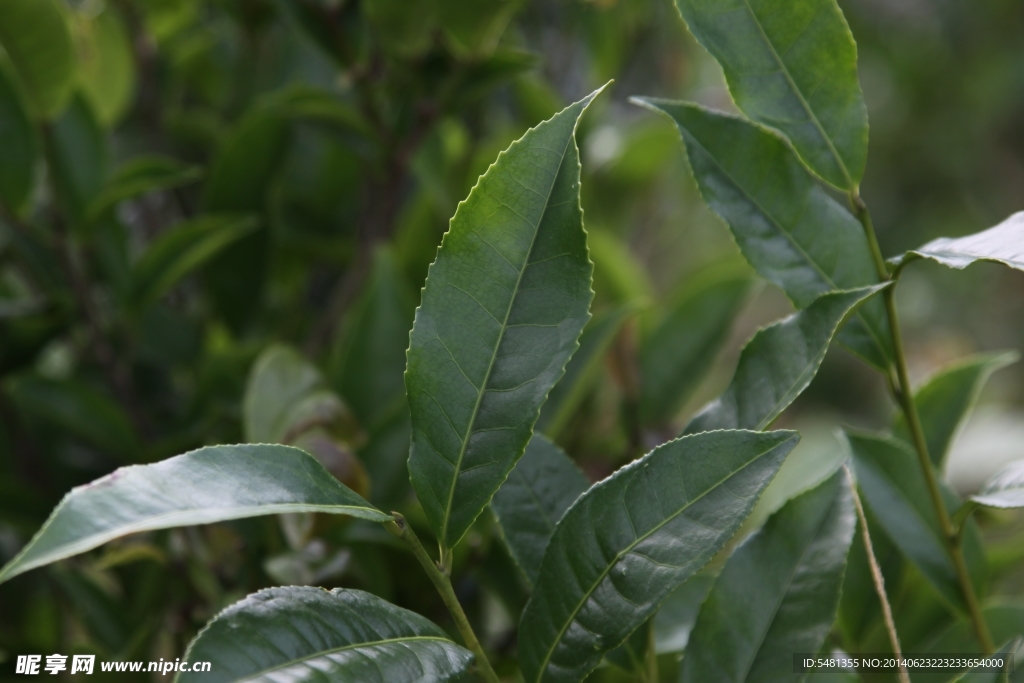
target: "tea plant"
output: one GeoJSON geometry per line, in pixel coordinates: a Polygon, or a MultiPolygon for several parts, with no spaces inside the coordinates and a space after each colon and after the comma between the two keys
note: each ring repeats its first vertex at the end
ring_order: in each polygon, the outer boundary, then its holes
{"type": "MultiPolygon", "coordinates": [[[[677,129],[703,200],[728,226],[741,253],[760,276],[785,292],[797,312],[756,332],[744,346],[727,389],[669,439],[594,484],[540,428],[566,423],[588,374],[632,312],[628,306],[591,320],[593,270],[581,206],[580,122],[600,89],[532,128],[497,156],[456,210],[428,271],[409,337],[403,389],[395,376],[369,381],[363,358],[406,349],[402,319],[410,305],[389,286],[395,263],[369,239],[359,247],[369,291],[351,317],[353,327],[399,330],[384,339],[354,333],[336,352],[341,385],[364,400],[345,404],[318,368],[289,346],[269,346],[253,366],[242,406],[246,444],[203,447],[159,462],[125,467],[67,494],[29,543],[0,572],[0,582],[134,533],[276,514],[295,551],[274,569],[304,585],[268,588],[238,600],[215,616],[192,641],[184,659],[213,662],[210,674],[181,673],[177,680],[448,681],[473,675],[487,681],[578,682],[608,663],[647,683],[663,680],[674,666],[682,682],[799,680],[792,667],[796,653],[902,651],[892,583],[908,594],[938,595],[938,610],[953,613],[953,629],[969,626],[975,642],[951,639],[964,652],[1016,648],[1017,625],[992,627],[984,609],[987,559],[974,513],[981,508],[1024,508],[1024,462],[1013,463],[977,494],[962,501],[938,476],[951,443],[988,375],[1017,358],[1013,353],[977,355],[941,372],[914,392],[894,294],[902,274],[923,258],[960,270],[983,259],[1024,271],[1024,213],[970,237],[938,239],[890,260],[883,257],[859,186],[867,165],[868,117],[857,77],[857,47],[835,0],[678,0],[678,10],[695,39],[720,63],[739,115],[682,102],[636,97],[633,102],[666,116],[677,129]],[[771,425],[811,383],[834,339],[880,373],[901,411],[886,434],[846,430],[852,470],[844,466],[787,502],[741,542],[732,542],[800,437],[771,425]],[[326,527],[350,542],[398,543],[417,563],[449,612],[460,641],[426,618],[367,591],[314,588],[331,575],[325,558],[309,560],[315,530],[326,527]],[[500,537],[529,596],[519,607],[515,658],[494,655],[477,634],[452,578],[473,529],[500,537]],[[395,482],[394,473],[367,472],[347,449],[392,421],[409,426],[408,474],[420,508],[406,516],[366,501],[367,482],[395,482]],[[344,515],[384,527],[391,539],[366,526],[334,527],[327,515],[344,515]],[[900,578],[905,562],[922,581],[900,578]]],[[[672,386],[699,372],[720,346],[749,279],[728,272],[700,284],[647,340],[635,368],[648,391],[627,401],[631,448],[644,448],[638,425],[664,425],[686,397],[672,386]]],[[[140,315],[188,273],[228,247],[263,234],[241,199],[209,185],[205,213],[162,238],[139,259],[122,294],[127,311],[140,315]]],[[[149,161],[125,171],[88,204],[71,205],[76,228],[109,229],[112,206],[142,189],[186,183],[196,171],[149,161]]],[[[285,115],[319,116],[345,128],[362,121],[314,92],[293,92],[259,108],[236,142],[239,156],[268,141],[285,115]]],[[[55,112],[64,94],[34,87],[35,73],[20,66],[17,37],[0,32],[5,48],[41,112],[55,112]]],[[[31,178],[5,174],[0,185],[8,221],[19,226],[31,178]]],[[[99,346],[98,361],[114,369],[115,388],[132,397],[111,350],[99,346]]],[[[25,129],[26,155],[34,143],[29,113],[10,119],[25,129]]],[[[244,297],[246,283],[221,281],[213,290],[244,297]]],[[[319,5],[298,3],[302,21],[316,23],[319,5]]],[[[0,104],[20,102],[0,77],[0,104]]],[[[246,183],[224,179],[244,195],[246,183]]]]}

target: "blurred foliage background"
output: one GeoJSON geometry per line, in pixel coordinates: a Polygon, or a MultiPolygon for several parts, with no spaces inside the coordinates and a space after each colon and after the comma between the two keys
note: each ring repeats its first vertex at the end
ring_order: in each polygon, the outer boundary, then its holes
{"type": "MultiPolygon", "coordinates": [[[[207,444],[265,440],[300,444],[376,505],[417,518],[407,480],[408,418],[402,378],[408,329],[428,266],[457,204],[500,151],[529,128],[610,79],[616,82],[582,123],[583,202],[595,274],[595,315],[565,379],[554,391],[538,426],[556,438],[594,480],[677,433],[681,422],[726,385],[741,344],[755,329],[791,311],[782,293],[755,281],[724,228],[702,204],[672,125],[626,102],[632,94],[684,98],[731,110],[719,67],[695,43],[667,0],[0,0],[0,537],[0,562],[12,558],[68,490],[127,464],[150,462],[207,444]]],[[[840,0],[859,46],[861,76],[872,124],[868,172],[863,188],[887,256],[937,237],[974,233],[1024,206],[1024,12],[1018,0],[840,0]]],[[[179,658],[199,626],[225,605],[261,587],[283,583],[358,586],[448,624],[428,581],[383,531],[351,521],[293,518],[251,520],[134,537],[0,586],[0,678],[12,677],[15,653],[96,652],[103,659],[179,658]]],[[[962,273],[919,262],[904,275],[899,294],[916,378],[975,351],[1024,348],[1024,275],[985,264],[962,273]]],[[[810,389],[781,420],[806,435],[748,526],[835,467],[843,452],[831,432],[837,424],[884,426],[894,411],[874,374],[837,348],[810,389]]],[[[976,487],[1003,462],[1024,456],[1024,370],[1015,365],[996,374],[954,451],[947,476],[961,492],[976,487]]],[[[485,518],[461,548],[454,574],[460,595],[495,651],[510,653],[525,588],[485,518]]],[[[1024,588],[1024,521],[1008,513],[984,520],[1000,616],[1024,627],[1024,609],[1012,601],[1024,588]]],[[[953,621],[909,567],[894,577],[907,651],[933,642],[953,621]]]]}

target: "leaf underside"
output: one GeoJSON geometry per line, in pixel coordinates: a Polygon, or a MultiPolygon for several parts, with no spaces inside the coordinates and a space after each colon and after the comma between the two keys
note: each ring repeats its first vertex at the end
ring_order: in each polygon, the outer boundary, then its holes
{"type": "Polygon", "coordinates": [[[905,262],[917,257],[928,258],[955,269],[962,269],[978,261],[990,261],[1000,263],[1018,270],[1024,270],[1024,212],[1019,212],[1012,215],[998,225],[981,232],[959,238],[938,238],[915,250],[910,251],[901,258],[905,262]]]}
{"type": "Polygon", "coordinates": [[[576,124],[596,92],[532,129],[500,155],[458,208],[429,272],[411,334],[406,376],[413,431],[409,465],[412,484],[442,548],[453,548],[480,514],[523,453],[544,400],[562,372],[589,317],[591,270],[579,201],[579,157],[574,137],[576,124]]]}

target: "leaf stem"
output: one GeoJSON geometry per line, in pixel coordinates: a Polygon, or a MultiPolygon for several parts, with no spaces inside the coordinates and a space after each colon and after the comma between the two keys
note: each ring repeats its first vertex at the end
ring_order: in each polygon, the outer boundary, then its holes
{"type": "Polygon", "coordinates": [[[500,683],[500,679],[492,667],[468,620],[455,594],[448,576],[435,564],[426,551],[413,530],[402,515],[396,512],[392,512],[395,521],[384,522],[384,526],[390,533],[406,542],[434,585],[451,615],[466,645],[475,654],[478,668],[484,679],[489,683],[500,683]]]}
{"type": "Polygon", "coordinates": [[[646,626],[648,633],[647,646],[645,656],[645,670],[646,680],[650,683],[659,683],[660,677],[657,656],[654,619],[653,617],[648,620],[646,626]]]}
{"type": "Polygon", "coordinates": [[[927,443],[913,397],[907,367],[905,349],[895,301],[895,282],[887,269],[879,247],[869,212],[864,202],[855,192],[849,198],[855,214],[862,225],[880,278],[884,281],[894,281],[894,285],[885,289],[883,294],[893,345],[894,364],[896,373],[895,384],[890,378],[890,387],[904,414],[927,486],[929,494],[949,556],[952,561],[974,631],[979,643],[986,654],[992,654],[994,649],[988,628],[982,614],[979,601],[971,581],[960,543],[960,537],[953,525],[941,493],[937,477],[928,452],[927,443]]]}
{"type": "Polygon", "coordinates": [[[883,576],[874,552],[867,521],[863,506],[857,491],[853,476],[848,466],[844,464],[843,466],[852,495],[856,512],[862,531],[862,537],[875,589],[882,607],[884,621],[894,656],[899,663],[898,675],[900,683],[910,683],[909,674],[903,661],[901,647],[895,625],[891,607],[886,593],[883,576]]]}

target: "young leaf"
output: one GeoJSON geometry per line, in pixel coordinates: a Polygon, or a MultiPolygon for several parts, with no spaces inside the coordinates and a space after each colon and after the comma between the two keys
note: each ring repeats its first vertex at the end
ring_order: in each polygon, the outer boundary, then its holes
{"type": "Polygon", "coordinates": [[[505,482],[490,501],[504,539],[514,560],[522,570],[531,586],[536,582],[543,555],[558,522],[570,506],[589,486],[587,479],[571,459],[556,445],[540,434],[534,434],[525,451],[505,482]]]}
{"type": "Polygon", "coordinates": [[[816,488],[791,500],[770,518],[765,525],[732,554],[704,602],[690,638],[682,665],[680,682],[719,681],[736,683],[770,680],[791,667],[793,652],[817,652],[834,623],[849,549],[856,521],[852,500],[843,472],[837,472],[816,488]]]}
{"type": "Polygon", "coordinates": [[[259,222],[255,217],[238,214],[209,214],[178,225],[162,234],[148,247],[134,267],[132,273],[133,301],[136,308],[141,309],[153,304],[185,276],[203,266],[226,248],[257,229],[259,222]]]}
{"type": "MultiPolygon", "coordinates": [[[[878,283],[878,276],[860,223],[816,182],[781,138],[764,128],[733,116],[714,112],[692,104],[634,98],[634,102],[668,115],[680,130],[693,172],[705,201],[728,224],[743,254],[761,276],[779,286],[799,309],[805,308],[823,292],[858,288],[878,283]]],[[[867,302],[839,335],[840,342],[881,370],[888,367],[892,346],[882,301],[867,302]]]]}
{"type": "Polygon", "coordinates": [[[1024,212],[1019,212],[1012,215],[998,225],[981,232],[959,238],[938,238],[917,249],[908,252],[896,261],[899,266],[918,258],[929,258],[951,268],[962,269],[978,261],[988,261],[1001,263],[1017,270],[1024,270],[1024,212]]]}
{"type": "Polygon", "coordinates": [[[626,304],[605,313],[594,316],[584,329],[579,341],[579,348],[573,355],[566,366],[564,375],[554,386],[542,408],[534,430],[544,433],[553,438],[561,432],[592,386],[599,372],[607,350],[626,321],[634,315],[637,309],[633,304],[626,304]]]}
{"type": "MultiPolygon", "coordinates": [[[[914,399],[925,436],[930,458],[937,468],[941,469],[944,465],[951,445],[959,428],[970,413],[977,400],[983,386],[993,372],[1019,360],[1017,352],[982,353],[970,357],[942,370],[926,382],[915,394],[914,399]]],[[[896,417],[893,427],[893,434],[910,444],[904,416],[901,411],[896,417]]]]}
{"type": "Polygon", "coordinates": [[[579,682],[614,648],[653,614],[664,597],[703,566],[732,536],[800,437],[794,432],[721,431],[684,437],[661,446],[592,487],[571,506],[557,526],[543,558],[533,594],[521,618],[519,636],[520,663],[527,683],[579,682]]]}
{"type": "Polygon", "coordinates": [[[67,494],[32,540],[0,572],[0,583],[26,571],[90,550],[118,537],[138,532],[280,513],[319,512],[348,515],[379,522],[390,519],[331,476],[313,457],[294,447],[272,445],[235,445],[206,447],[153,464],[125,467],[67,494]]]}
{"type": "MultiPolygon", "coordinates": [[[[967,612],[955,570],[946,548],[917,458],[898,440],[858,433],[846,432],[854,458],[858,482],[865,500],[889,538],[917,567],[943,598],[956,609],[967,612]]],[[[970,519],[964,533],[963,550],[970,575],[977,590],[985,583],[987,567],[977,527],[970,519]]],[[[960,504],[954,493],[940,483],[945,503],[951,515],[960,504]]]]}
{"type": "Polygon", "coordinates": [[[726,391],[694,417],[682,433],[689,434],[718,429],[751,429],[757,431],[766,429],[785,408],[810,384],[822,362],[834,335],[860,305],[884,287],[879,285],[848,291],[842,291],[823,294],[805,309],[757,332],[742,351],[734,377],[726,391]]]}
{"type": "Polygon", "coordinates": [[[805,164],[822,179],[843,190],[855,190],[863,175],[867,156],[868,128],[867,112],[857,76],[857,53],[853,37],[835,0],[676,0],[676,5],[694,37],[722,66],[729,88],[738,107],[753,120],[784,132],[805,164]]]}
{"type": "Polygon", "coordinates": [[[971,496],[970,500],[985,506],[1001,508],[1017,508],[1024,507],[1024,461],[1015,461],[1002,468],[985,486],[980,493],[971,496]]]}
{"type": "Polygon", "coordinates": [[[358,681],[368,683],[425,683],[463,680],[474,658],[472,653],[451,641],[441,629],[423,617],[363,591],[339,588],[329,591],[320,588],[291,586],[264,589],[228,607],[207,624],[188,647],[184,660],[211,662],[210,671],[178,673],[174,683],[235,683],[258,681],[358,681]]]}
{"type": "Polygon", "coordinates": [[[135,158],[119,168],[97,198],[90,203],[86,213],[89,220],[95,220],[122,201],[138,195],[157,190],[172,188],[187,184],[201,178],[202,172],[199,167],[186,165],[172,158],[159,156],[145,156],[135,158]]]}
{"type": "Polygon", "coordinates": [[[39,115],[50,118],[60,113],[67,102],[74,84],[75,68],[72,39],[62,6],[57,0],[4,0],[0,5],[0,44],[13,64],[39,115]]]}
{"type": "Polygon", "coordinates": [[[673,419],[710,369],[750,288],[750,277],[732,274],[725,276],[717,273],[684,292],[640,347],[639,364],[641,382],[640,415],[644,424],[663,424],[673,419]]]}
{"type": "Polygon", "coordinates": [[[498,157],[457,210],[429,272],[411,334],[406,379],[414,432],[409,463],[412,484],[442,548],[454,547],[482,511],[525,450],[541,405],[578,345],[576,341],[589,316],[591,272],[579,200],[579,157],[574,137],[577,122],[598,91],[530,130],[498,157]]]}
{"type": "Polygon", "coordinates": [[[4,150],[0,158],[0,202],[14,213],[21,213],[32,189],[36,163],[39,153],[37,136],[14,81],[5,65],[0,61],[0,147],[4,150]]]}

